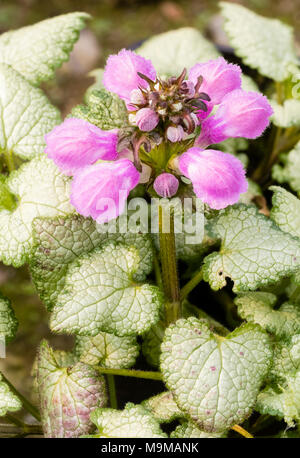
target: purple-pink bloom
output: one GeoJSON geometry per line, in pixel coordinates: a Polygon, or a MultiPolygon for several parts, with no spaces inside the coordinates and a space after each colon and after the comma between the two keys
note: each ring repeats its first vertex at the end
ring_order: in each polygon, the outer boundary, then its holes
{"type": "Polygon", "coordinates": [[[150,108],[143,108],[139,110],[138,110],[135,117],[135,122],[138,127],[142,131],[148,132],[154,130],[157,125],[159,121],[159,117],[157,113],[153,110],[150,108]]]}
{"type": "Polygon", "coordinates": [[[189,71],[189,80],[196,84],[199,76],[204,77],[200,89],[200,91],[208,94],[213,105],[220,104],[225,96],[232,91],[241,88],[241,68],[237,65],[232,64],[227,62],[223,57],[219,57],[219,58],[202,63],[195,64],[189,71]]]}
{"type": "Polygon", "coordinates": [[[153,81],[156,79],[156,72],[150,60],[148,60],[129,50],[123,49],[116,55],[110,55],[107,61],[103,76],[103,84],[106,89],[119,95],[119,97],[125,101],[127,105],[130,105],[130,97],[133,90],[140,87],[147,88],[149,84],[136,73],[139,72],[145,75],[153,81]]]}
{"type": "Polygon", "coordinates": [[[80,169],[88,165],[92,164],[98,160],[113,160],[117,158],[117,147],[118,137],[117,130],[104,131],[92,124],[84,120],[75,118],[68,118],[61,124],[57,126],[49,133],[45,135],[46,144],[45,153],[50,157],[65,175],[72,175],[80,169]]]}
{"type": "Polygon", "coordinates": [[[167,198],[174,196],[177,192],[179,185],[178,179],[173,175],[168,173],[161,173],[155,180],[153,185],[154,189],[158,195],[167,198]]]}
{"type": "Polygon", "coordinates": [[[235,90],[226,95],[218,108],[215,115],[208,118],[202,122],[200,135],[196,140],[195,145],[201,147],[205,147],[209,145],[218,143],[232,137],[243,137],[251,139],[259,137],[270,123],[269,119],[273,111],[266,97],[259,93],[255,92],[247,92],[243,90],[235,90]]]}
{"type": "Polygon", "coordinates": [[[71,189],[71,202],[79,214],[86,217],[90,216],[100,224],[104,223],[119,216],[124,210],[125,204],[130,191],[138,184],[140,175],[130,160],[126,159],[120,159],[113,162],[105,162],[86,167],[78,172],[73,179],[71,189]]]}
{"type": "Polygon", "coordinates": [[[248,185],[245,176],[245,171],[242,164],[237,158],[230,154],[215,150],[203,150],[196,147],[192,147],[179,158],[179,169],[184,175],[192,181],[194,192],[203,202],[208,204],[211,208],[219,210],[237,202],[241,194],[247,191],[248,185]]]}

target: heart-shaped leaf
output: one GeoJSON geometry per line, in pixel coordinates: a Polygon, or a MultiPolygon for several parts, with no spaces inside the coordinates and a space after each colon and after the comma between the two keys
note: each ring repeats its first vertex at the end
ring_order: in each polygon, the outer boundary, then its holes
{"type": "Polygon", "coordinates": [[[32,222],[35,217],[40,216],[52,216],[63,215],[74,213],[75,209],[70,203],[70,197],[69,192],[70,182],[70,178],[61,174],[53,162],[44,155],[42,155],[24,164],[16,171],[10,174],[6,182],[9,191],[16,197],[17,201],[14,211],[0,210],[0,259],[6,264],[12,264],[16,267],[20,266],[28,259],[34,242],[32,231],[32,222]]]}
{"type": "Polygon", "coordinates": [[[289,65],[297,65],[297,56],[295,50],[293,32],[291,27],[276,19],[270,19],[259,15],[240,5],[234,4],[227,2],[221,2],[222,14],[225,19],[225,28],[231,44],[234,48],[236,54],[243,59],[244,63],[251,67],[256,69],[263,75],[278,81],[283,81],[289,76],[289,65]]]}
{"type": "Polygon", "coordinates": [[[234,283],[233,291],[240,291],[253,290],[259,287],[277,282],[283,277],[295,273],[300,266],[300,247],[297,240],[279,229],[270,219],[259,213],[255,207],[238,204],[227,208],[214,219],[210,221],[210,228],[213,234],[221,239],[220,251],[212,253],[205,258],[204,265],[204,279],[209,282],[211,287],[216,290],[226,285],[226,277],[231,278],[234,283]]]}
{"type": "Polygon", "coordinates": [[[114,333],[120,337],[144,333],[159,319],[159,314],[162,304],[162,294],[158,287],[148,284],[137,283],[134,276],[138,271],[142,276],[144,272],[140,262],[140,254],[136,248],[110,242],[101,249],[97,248],[92,252],[82,256],[71,264],[66,275],[65,287],[60,293],[57,299],[57,304],[54,308],[51,319],[51,328],[56,332],[68,332],[94,336],[100,331],[114,333]]]}
{"type": "Polygon", "coordinates": [[[31,159],[44,151],[45,145],[45,141],[44,137],[46,133],[52,130],[54,126],[60,122],[61,118],[58,110],[49,101],[45,94],[39,89],[34,87],[18,73],[6,64],[0,63],[0,150],[7,152],[9,154],[13,153],[24,159],[31,159]]]}
{"type": "Polygon", "coordinates": [[[179,320],[168,328],[162,345],[161,366],[164,380],[169,390],[171,390],[179,407],[197,424],[200,429],[209,432],[222,432],[236,424],[244,421],[250,414],[255,403],[261,385],[266,375],[272,355],[268,335],[259,326],[251,324],[243,325],[225,337],[218,336],[210,332],[206,324],[195,318],[179,320]]]}
{"type": "Polygon", "coordinates": [[[128,403],[125,407],[123,411],[113,409],[103,408],[96,409],[91,415],[91,419],[100,432],[92,437],[97,437],[102,438],[106,437],[111,438],[166,438],[167,436],[161,429],[158,420],[154,418],[151,414],[144,406],[128,403]]]}
{"type": "Polygon", "coordinates": [[[77,336],[76,343],[75,352],[79,359],[81,361],[87,364],[94,365],[99,365],[108,368],[129,368],[134,364],[139,352],[139,346],[135,337],[131,336],[127,337],[119,337],[113,334],[102,332],[93,337],[85,336],[77,336]]]}
{"type": "Polygon", "coordinates": [[[161,423],[166,422],[170,422],[174,420],[179,418],[184,417],[184,414],[179,408],[175,401],[173,396],[171,392],[166,391],[150,398],[143,402],[142,405],[149,410],[156,419],[161,423]]]}
{"type": "Polygon", "coordinates": [[[158,74],[162,75],[179,76],[185,66],[188,69],[199,62],[206,62],[207,60],[217,58],[219,54],[214,46],[209,41],[204,38],[198,30],[188,27],[170,31],[155,36],[144,42],[142,46],[138,48],[136,52],[146,58],[151,60],[158,74]]]}
{"type": "Polygon", "coordinates": [[[143,280],[147,274],[151,272],[152,268],[153,254],[152,244],[150,238],[147,234],[137,234],[129,232],[123,233],[117,232],[102,231],[100,225],[90,218],[85,218],[77,214],[73,214],[65,217],[61,216],[55,218],[47,217],[36,218],[33,222],[33,229],[34,245],[30,261],[31,272],[35,285],[40,296],[49,309],[54,305],[58,295],[64,286],[66,274],[69,264],[82,254],[90,252],[95,248],[110,240],[124,243],[129,246],[133,246],[137,248],[140,254],[140,263],[142,267],[142,276],[139,268],[134,277],[136,280],[143,280]]]}
{"type": "Polygon", "coordinates": [[[300,308],[294,304],[286,303],[282,304],[279,308],[273,308],[278,298],[273,293],[259,292],[241,293],[234,301],[238,308],[238,312],[241,317],[249,322],[256,323],[279,338],[285,338],[291,336],[300,332],[300,308]]]}
{"type": "Polygon", "coordinates": [[[58,438],[69,437],[78,437],[84,434],[88,434],[94,429],[90,417],[90,412],[97,407],[104,407],[107,402],[106,390],[104,377],[99,375],[95,369],[80,362],[72,366],[66,367],[64,363],[68,363],[65,357],[61,358],[56,356],[55,352],[51,349],[46,341],[43,341],[41,345],[37,365],[37,381],[39,393],[43,429],[46,437],[54,437],[58,438]]]}
{"type": "Polygon", "coordinates": [[[14,412],[19,410],[22,408],[22,404],[18,397],[14,394],[12,392],[7,384],[3,381],[2,380],[2,376],[0,371],[0,417],[6,415],[8,411],[9,412],[14,412]]]}
{"type": "Polygon", "coordinates": [[[74,12],[45,20],[33,25],[24,27],[14,31],[10,31],[1,35],[0,41],[0,62],[3,62],[11,66],[26,78],[30,82],[35,85],[42,81],[53,78],[55,69],[61,66],[64,61],[68,60],[69,56],[74,44],[78,39],[80,30],[85,26],[85,21],[90,17],[87,13],[81,12],[74,12]]]}

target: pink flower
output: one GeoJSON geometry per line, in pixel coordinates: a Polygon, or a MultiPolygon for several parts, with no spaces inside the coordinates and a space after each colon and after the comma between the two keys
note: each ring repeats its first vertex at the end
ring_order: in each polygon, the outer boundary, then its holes
{"type": "Polygon", "coordinates": [[[99,160],[113,160],[117,158],[117,145],[118,139],[117,130],[104,131],[92,124],[82,119],[68,118],[61,124],[57,126],[49,133],[45,135],[46,145],[45,152],[51,158],[64,174],[68,175],[72,175],[78,170],[99,160]]]}
{"type": "Polygon", "coordinates": [[[259,137],[269,124],[269,119],[273,111],[266,97],[256,92],[248,92],[241,90],[235,90],[225,96],[215,115],[203,121],[201,127],[201,133],[195,143],[197,146],[204,147],[221,142],[230,137],[243,137],[251,139],[259,137]]]}
{"type": "Polygon", "coordinates": [[[203,202],[208,204],[212,209],[221,209],[233,204],[239,200],[240,194],[246,192],[248,186],[244,170],[242,164],[237,158],[232,155],[215,150],[203,150],[196,147],[192,147],[179,158],[179,168],[182,173],[192,181],[194,192],[203,202]]]}
{"type": "Polygon", "coordinates": [[[130,105],[130,97],[133,90],[141,87],[145,88],[148,87],[148,83],[137,74],[139,72],[145,75],[153,81],[156,79],[156,72],[150,60],[147,60],[135,53],[131,51],[123,49],[116,55],[109,56],[103,75],[103,84],[107,90],[115,93],[128,104],[130,105]]]}
{"type": "Polygon", "coordinates": [[[189,74],[189,80],[196,84],[199,76],[203,76],[203,80],[200,89],[201,92],[206,92],[210,97],[212,105],[220,104],[225,96],[230,92],[236,89],[241,89],[241,70],[239,66],[227,62],[222,56],[214,60],[211,60],[205,63],[198,63],[191,68],[189,74]]]}
{"type": "Polygon", "coordinates": [[[161,173],[155,180],[153,186],[158,195],[169,198],[175,195],[177,192],[179,185],[178,179],[173,175],[168,173],[161,173]]]}
{"type": "Polygon", "coordinates": [[[90,216],[100,224],[107,222],[115,218],[124,211],[125,204],[130,191],[139,183],[139,174],[131,161],[127,159],[120,159],[113,162],[103,162],[92,166],[88,166],[78,172],[73,179],[71,190],[71,202],[79,214],[86,217],[90,216]]]}
{"type": "Polygon", "coordinates": [[[157,125],[159,121],[159,117],[157,113],[153,110],[149,108],[141,108],[137,113],[135,117],[135,122],[138,127],[142,131],[148,132],[154,130],[157,125]]]}

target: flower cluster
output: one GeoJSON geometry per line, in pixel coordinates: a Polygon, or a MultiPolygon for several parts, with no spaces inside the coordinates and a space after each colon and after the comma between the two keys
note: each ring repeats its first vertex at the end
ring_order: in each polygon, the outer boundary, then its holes
{"type": "Polygon", "coordinates": [[[181,75],[165,79],[158,77],[151,62],[131,51],[123,50],[119,54],[109,56],[102,81],[106,89],[117,94],[126,104],[128,112],[128,124],[126,145],[120,152],[120,145],[124,145],[124,134],[116,130],[104,131],[82,119],[69,118],[46,135],[46,152],[64,173],[73,176],[71,196],[71,202],[81,215],[90,216],[100,223],[106,222],[122,213],[129,193],[140,182],[152,185],[155,192],[162,197],[172,197],[178,192],[181,175],[190,179],[197,197],[214,209],[221,209],[238,201],[240,194],[247,191],[247,182],[242,164],[236,157],[218,150],[206,148],[232,137],[243,137],[252,139],[260,136],[268,125],[272,110],[266,98],[261,93],[244,91],[241,87],[241,70],[239,66],[228,63],[222,57],[205,63],[198,63],[189,70],[183,69],[181,75]],[[171,166],[168,157],[163,165],[161,161],[151,163],[151,151],[158,151],[161,144],[180,144],[181,148],[176,149],[178,156],[171,166]],[[108,211],[111,199],[115,205],[108,211]]]}

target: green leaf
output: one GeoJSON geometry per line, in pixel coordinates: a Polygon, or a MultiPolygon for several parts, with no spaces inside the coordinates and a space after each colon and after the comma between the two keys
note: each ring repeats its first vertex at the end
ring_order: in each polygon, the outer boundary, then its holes
{"type": "Polygon", "coordinates": [[[295,334],[300,333],[300,308],[297,306],[289,303],[285,303],[275,310],[273,308],[277,301],[277,297],[273,293],[257,292],[240,294],[234,301],[238,308],[239,315],[248,322],[258,324],[267,331],[279,338],[286,338],[295,334]]]}
{"type": "Polygon", "coordinates": [[[144,333],[159,319],[159,313],[162,303],[162,295],[158,287],[139,283],[134,280],[134,274],[139,271],[140,275],[146,274],[140,263],[140,255],[136,248],[110,242],[101,249],[97,248],[92,253],[82,256],[70,266],[66,278],[64,290],[60,292],[51,317],[51,329],[56,332],[68,332],[94,336],[102,331],[114,333],[120,337],[144,333]]]}
{"type": "Polygon", "coordinates": [[[158,74],[164,76],[178,76],[182,71],[184,67],[188,69],[199,62],[206,62],[207,60],[217,58],[219,54],[214,46],[209,41],[205,39],[199,31],[189,27],[185,27],[157,35],[147,40],[143,44],[136,52],[146,58],[151,60],[158,74]]]}
{"type": "Polygon", "coordinates": [[[18,321],[12,308],[10,300],[0,294],[0,342],[4,339],[6,343],[7,343],[14,339],[18,326],[18,321]]]}
{"type": "Polygon", "coordinates": [[[2,376],[0,371],[0,417],[6,415],[8,411],[9,412],[14,412],[19,410],[22,408],[22,404],[18,397],[13,394],[10,389],[8,385],[3,381],[2,380],[2,376]]]}
{"type": "Polygon", "coordinates": [[[270,120],[278,127],[287,128],[296,126],[300,126],[300,100],[292,99],[288,99],[284,101],[283,105],[278,104],[276,101],[269,101],[272,107],[274,112],[270,120]]]}
{"type": "Polygon", "coordinates": [[[298,64],[294,43],[293,29],[289,26],[276,19],[272,19],[266,18],[255,13],[240,5],[233,4],[228,2],[220,2],[223,17],[225,18],[225,30],[228,35],[230,43],[233,47],[236,54],[242,59],[244,63],[250,67],[258,70],[261,74],[277,81],[282,81],[288,78],[289,74],[289,66],[298,64]]]}
{"type": "Polygon", "coordinates": [[[272,365],[270,371],[269,377],[274,381],[279,383],[281,386],[285,380],[286,376],[293,375],[300,370],[300,334],[298,334],[293,336],[288,340],[281,341],[277,342],[274,348],[274,352],[272,365]]]}
{"type": "Polygon", "coordinates": [[[290,427],[294,425],[294,421],[300,421],[300,334],[291,337],[289,340],[279,342],[275,344],[273,361],[269,376],[271,384],[266,387],[258,396],[256,409],[263,414],[267,414],[277,416],[284,419],[290,427]]]}
{"type": "Polygon", "coordinates": [[[300,140],[295,146],[293,150],[286,154],[282,154],[280,157],[281,164],[274,164],[272,171],[272,178],[280,183],[288,183],[291,188],[299,194],[300,192],[300,140]]]}
{"type": "Polygon", "coordinates": [[[104,89],[100,90],[94,90],[87,96],[86,105],[79,105],[74,108],[71,113],[71,117],[80,118],[85,120],[93,124],[102,129],[107,130],[124,127],[124,126],[128,125],[128,116],[126,107],[124,102],[116,95],[108,92],[104,89]]]}
{"type": "Polygon", "coordinates": [[[122,411],[111,409],[97,409],[92,412],[91,417],[92,422],[97,426],[99,433],[94,437],[123,438],[166,438],[167,436],[160,428],[158,420],[154,418],[148,410],[142,406],[128,403],[122,411]]]}
{"type": "Polygon", "coordinates": [[[295,196],[281,187],[277,186],[271,186],[269,189],[274,192],[272,199],[272,204],[273,204],[270,215],[271,218],[277,225],[281,230],[288,233],[293,236],[300,238],[300,200],[295,196]]]}
{"type": "Polygon", "coordinates": [[[268,336],[259,326],[251,324],[243,325],[230,334],[224,337],[211,333],[206,324],[194,318],[180,319],[166,330],[164,341],[162,345],[161,368],[164,380],[169,390],[171,390],[178,405],[197,425],[200,429],[209,432],[222,432],[236,424],[243,422],[251,413],[255,403],[261,385],[267,373],[272,354],[268,336]]]}
{"type": "MultiPolygon", "coordinates": [[[[150,329],[143,337],[142,351],[144,356],[149,364],[155,367],[159,367],[159,362],[161,351],[161,346],[164,336],[166,326],[165,322],[162,318],[160,321],[150,328],[150,329]]],[[[212,332],[215,332],[223,336],[227,335],[229,331],[225,327],[202,310],[185,300],[182,304],[182,314],[183,318],[187,318],[192,316],[196,317],[203,322],[206,323],[212,332]]]]}
{"type": "Polygon", "coordinates": [[[6,176],[4,175],[0,175],[0,211],[3,210],[7,210],[12,211],[16,206],[16,200],[14,197],[10,192],[6,184],[6,176]]]}
{"type": "Polygon", "coordinates": [[[191,438],[221,438],[226,436],[226,433],[222,432],[222,433],[213,432],[215,433],[210,432],[210,433],[203,431],[200,430],[194,423],[190,421],[187,421],[176,427],[176,429],[171,433],[170,437],[174,439],[177,438],[186,438],[184,439],[191,438]]]}
{"type": "Polygon", "coordinates": [[[102,231],[103,226],[99,226],[96,222],[89,218],[84,218],[78,214],[73,214],[66,217],[62,216],[54,218],[36,218],[33,222],[33,226],[34,246],[31,261],[31,272],[34,283],[41,298],[50,309],[55,304],[58,294],[64,288],[66,274],[69,264],[84,253],[88,253],[108,240],[112,240],[124,243],[129,246],[135,246],[139,251],[142,276],[139,271],[134,274],[134,278],[138,280],[143,280],[146,274],[150,273],[152,269],[153,259],[153,253],[152,244],[149,236],[145,234],[126,233],[102,231]]]}
{"type": "Polygon", "coordinates": [[[211,221],[210,229],[214,235],[221,239],[220,252],[215,252],[207,256],[204,261],[204,279],[209,282],[212,289],[217,290],[226,285],[226,277],[231,278],[234,283],[233,291],[253,290],[279,281],[282,277],[292,275],[300,266],[300,248],[297,240],[279,229],[271,220],[259,213],[255,207],[239,204],[227,208],[219,213],[218,217],[211,221]]]}
{"type": "Polygon", "coordinates": [[[65,437],[78,437],[83,434],[88,434],[93,431],[93,425],[89,418],[91,410],[96,408],[105,406],[107,402],[107,398],[104,377],[100,376],[95,369],[80,362],[71,367],[60,366],[55,352],[51,349],[46,341],[43,341],[41,345],[38,359],[37,378],[39,389],[42,423],[45,437],[60,438],[65,437]]]}
{"type": "Polygon", "coordinates": [[[43,152],[45,147],[44,135],[51,130],[57,124],[61,121],[59,112],[55,107],[51,105],[48,99],[40,89],[34,87],[29,83],[19,74],[10,67],[5,64],[0,64],[0,152],[7,152],[15,154],[23,159],[30,159],[43,152]]]}
{"type": "Polygon", "coordinates": [[[299,422],[300,418],[300,371],[294,375],[287,378],[287,387],[276,390],[271,387],[268,387],[259,394],[257,402],[256,409],[262,414],[267,414],[279,417],[284,419],[288,425],[290,427],[294,426],[294,421],[299,422]]]}
{"type": "Polygon", "coordinates": [[[150,328],[150,330],[143,335],[142,352],[146,359],[147,363],[155,367],[159,367],[159,360],[161,351],[160,347],[164,336],[165,328],[165,324],[163,320],[160,320],[150,328]]]}
{"type": "Polygon", "coordinates": [[[75,211],[69,201],[69,195],[70,179],[60,173],[52,160],[48,159],[44,154],[23,165],[18,170],[10,174],[6,182],[7,187],[12,194],[16,196],[18,203],[14,211],[10,212],[5,210],[0,211],[0,259],[6,264],[11,264],[18,267],[28,260],[34,241],[32,233],[32,222],[35,217],[40,216],[49,216],[54,217],[58,215],[65,215],[75,211]]]}
{"type": "Polygon", "coordinates": [[[143,401],[142,405],[151,412],[152,415],[161,423],[167,422],[168,423],[176,419],[184,417],[184,415],[177,405],[171,392],[166,391],[150,398],[145,401],[143,401]]]}
{"type": "Polygon", "coordinates": [[[128,337],[119,337],[113,334],[102,332],[93,337],[83,336],[77,336],[75,351],[81,362],[92,365],[100,365],[101,367],[112,368],[128,368],[134,365],[136,359],[139,353],[139,346],[135,337],[130,336],[128,337]]]}
{"type": "Polygon", "coordinates": [[[56,69],[61,66],[63,62],[67,61],[74,44],[79,37],[79,31],[85,27],[85,22],[90,16],[83,12],[75,12],[48,19],[33,25],[24,27],[14,31],[10,31],[1,35],[0,40],[0,62],[10,65],[27,79],[32,85],[37,85],[42,81],[52,78],[56,69]]]}

